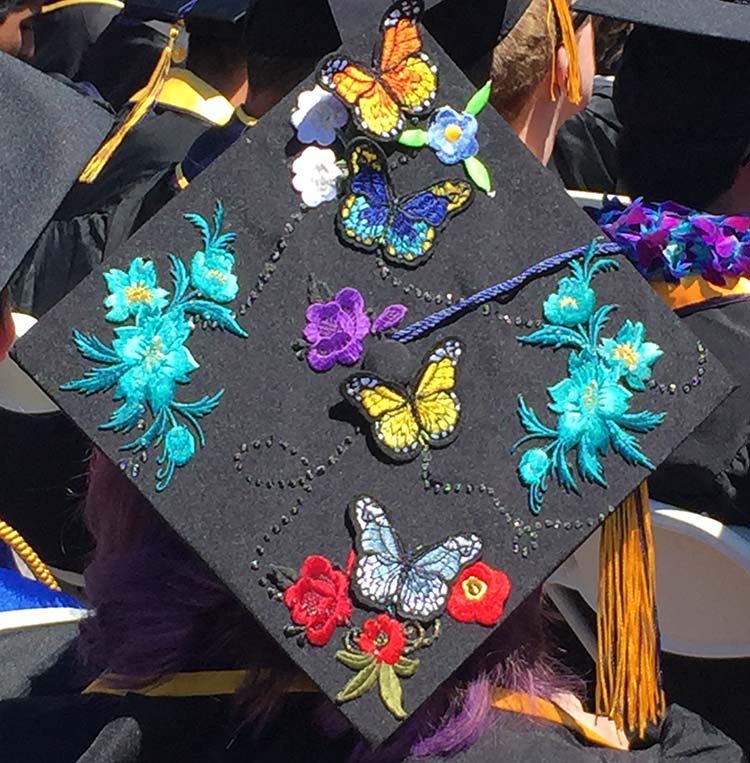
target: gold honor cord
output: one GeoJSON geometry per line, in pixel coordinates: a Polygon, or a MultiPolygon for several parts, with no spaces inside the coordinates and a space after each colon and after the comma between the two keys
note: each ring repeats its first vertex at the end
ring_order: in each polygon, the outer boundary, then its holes
{"type": "Polygon", "coordinates": [[[61,591],[60,587],[51,572],[25,540],[15,529],[2,520],[0,520],[0,540],[12,548],[28,567],[39,581],[47,586],[54,591],[61,591]]]}

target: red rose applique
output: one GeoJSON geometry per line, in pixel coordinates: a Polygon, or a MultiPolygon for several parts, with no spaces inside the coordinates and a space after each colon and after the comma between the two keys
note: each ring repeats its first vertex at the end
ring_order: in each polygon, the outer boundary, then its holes
{"type": "Polygon", "coordinates": [[[397,663],[402,655],[405,644],[405,638],[401,624],[384,613],[365,621],[362,627],[361,633],[356,640],[357,645],[363,653],[372,654],[377,662],[393,665],[397,663]]]}
{"type": "Polygon", "coordinates": [[[315,646],[322,646],[328,643],[336,627],[345,624],[351,615],[352,607],[347,591],[349,583],[348,576],[343,572],[334,568],[329,560],[322,556],[312,555],[306,558],[301,567],[298,579],[284,591],[283,600],[290,612],[292,621],[299,626],[304,626],[307,640],[315,646]]]}
{"type": "Polygon", "coordinates": [[[495,625],[502,616],[504,605],[510,593],[511,585],[507,575],[503,572],[492,568],[482,562],[475,562],[463,570],[453,585],[446,607],[448,614],[457,621],[467,623],[474,622],[487,626],[495,625]]]}

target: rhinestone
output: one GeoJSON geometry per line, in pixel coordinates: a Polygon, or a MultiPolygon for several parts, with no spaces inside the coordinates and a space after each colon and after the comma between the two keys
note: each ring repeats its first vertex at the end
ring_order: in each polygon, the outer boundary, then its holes
{"type": "Polygon", "coordinates": [[[535,529],[537,529],[537,530],[542,528],[542,526],[541,522],[537,521],[534,524],[535,529]]]}
{"type": "Polygon", "coordinates": [[[415,287],[414,292],[416,297],[418,298],[422,298],[423,294],[423,290],[419,287],[415,287]]]}
{"type": "Polygon", "coordinates": [[[533,550],[537,550],[538,548],[538,542],[536,541],[531,541],[530,544],[530,548],[533,550]]]}
{"type": "Polygon", "coordinates": [[[266,543],[270,542],[271,538],[269,534],[264,532],[263,539],[266,543]]]}
{"type": "Polygon", "coordinates": [[[235,469],[237,472],[241,472],[243,469],[243,465],[241,462],[237,462],[235,465],[235,469]]]}
{"type": "Polygon", "coordinates": [[[297,506],[292,506],[290,509],[290,513],[292,516],[296,516],[299,512],[299,507],[297,506]]]}
{"type": "Polygon", "coordinates": [[[697,373],[699,377],[704,375],[705,373],[705,368],[702,367],[697,369],[697,373]]]}
{"type": "Polygon", "coordinates": [[[148,454],[146,450],[140,452],[139,458],[142,463],[146,463],[148,460],[148,454]]]}
{"type": "Polygon", "coordinates": [[[576,520],[574,524],[574,527],[577,529],[581,529],[583,525],[582,521],[580,520],[576,520]]]}
{"type": "Polygon", "coordinates": [[[555,519],[553,525],[554,529],[559,529],[561,525],[561,523],[559,519],[555,519]]]}
{"type": "Polygon", "coordinates": [[[233,458],[235,461],[239,461],[242,459],[242,455],[240,452],[236,452],[233,457],[233,458]]]}
{"type": "Polygon", "coordinates": [[[697,386],[700,382],[700,378],[698,377],[693,377],[690,382],[691,386],[697,386]]]}
{"type": "Polygon", "coordinates": [[[315,471],[316,476],[323,476],[325,473],[326,469],[325,465],[318,465],[315,471]]]}
{"type": "Polygon", "coordinates": [[[442,303],[443,299],[442,295],[438,294],[434,296],[434,303],[439,305],[440,304],[442,303]]]}
{"type": "Polygon", "coordinates": [[[546,519],[544,523],[545,525],[545,527],[550,528],[554,525],[553,524],[552,520],[548,519],[546,519]]]}
{"type": "Polygon", "coordinates": [[[674,383],[670,383],[668,386],[668,390],[670,394],[675,394],[675,393],[677,389],[677,385],[674,383]]]}
{"type": "Polygon", "coordinates": [[[289,222],[286,222],[284,226],[284,231],[286,234],[290,234],[294,232],[294,227],[293,223],[289,222]]]}
{"type": "Polygon", "coordinates": [[[334,455],[330,455],[329,457],[328,455],[327,461],[328,465],[332,466],[336,464],[337,463],[337,459],[334,455]]]}
{"type": "Polygon", "coordinates": [[[482,482],[479,486],[479,492],[481,493],[485,493],[487,489],[486,485],[483,483],[482,482]]]}
{"type": "Polygon", "coordinates": [[[651,389],[655,389],[658,385],[657,381],[653,379],[651,379],[648,384],[649,388],[651,389]]]}
{"type": "Polygon", "coordinates": [[[258,488],[259,487],[262,485],[262,481],[260,478],[256,478],[255,480],[255,484],[258,488]]]}
{"type": "Polygon", "coordinates": [[[566,521],[563,526],[565,530],[570,530],[572,526],[571,522],[567,521],[566,521]]]}
{"type": "Polygon", "coordinates": [[[524,546],[521,553],[523,558],[527,558],[529,553],[529,551],[528,547],[524,546]]]}
{"type": "Polygon", "coordinates": [[[467,483],[466,488],[467,495],[468,494],[472,494],[474,489],[474,487],[472,483],[467,483]]]}
{"type": "Polygon", "coordinates": [[[247,443],[242,443],[240,447],[240,452],[243,453],[247,453],[248,451],[248,447],[247,443]]]}
{"type": "Polygon", "coordinates": [[[429,291],[425,291],[423,295],[423,297],[424,301],[428,303],[432,301],[432,296],[430,292],[429,291]]]}
{"type": "Polygon", "coordinates": [[[245,305],[241,305],[239,310],[239,314],[242,316],[244,316],[245,315],[247,310],[245,305]]]}
{"type": "Polygon", "coordinates": [[[412,284],[407,284],[403,287],[403,291],[405,294],[409,294],[413,289],[414,288],[412,284]]]}
{"type": "Polygon", "coordinates": [[[487,490],[487,494],[490,496],[494,496],[495,494],[495,489],[492,487],[488,487],[487,490]]]}
{"type": "Polygon", "coordinates": [[[279,488],[280,489],[284,489],[286,485],[283,479],[280,479],[276,481],[279,488]]]}
{"type": "Polygon", "coordinates": [[[307,469],[305,472],[305,476],[308,481],[312,480],[314,479],[314,475],[311,469],[307,469]]]}
{"type": "Polygon", "coordinates": [[[295,456],[299,453],[298,448],[294,447],[293,446],[290,450],[290,454],[293,456],[295,456]]]}
{"type": "Polygon", "coordinates": [[[684,384],[682,388],[683,392],[685,393],[689,393],[691,390],[691,388],[690,384],[684,384]]]}
{"type": "Polygon", "coordinates": [[[265,484],[268,489],[272,489],[274,487],[274,483],[271,479],[267,479],[265,484]]]}
{"type": "Polygon", "coordinates": [[[289,519],[286,515],[282,515],[280,519],[282,525],[286,526],[287,525],[288,525],[290,520],[289,519]]]}
{"type": "Polygon", "coordinates": [[[265,444],[267,448],[271,448],[273,445],[274,440],[273,436],[271,436],[266,440],[265,444]]]}
{"type": "Polygon", "coordinates": [[[402,285],[402,281],[401,279],[397,277],[393,277],[391,282],[394,287],[398,287],[402,285]]]}
{"type": "Polygon", "coordinates": [[[271,530],[273,534],[279,534],[281,531],[280,525],[275,524],[271,526],[271,530]]]}
{"type": "Polygon", "coordinates": [[[253,448],[257,450],[258,449],[260,449],[261,445],[261,444],[260,440],[257,440],[253,442],[253,448]]]}
{"type": "Polygon", "coordinates": [[[452,483],[447,483],[443,485],[443,491],[446,495],[447,494],[451,493],[453,488],[451,484],[452,483]]]}
{"type": "Polygon", "coordinates": [[[256,547],[256,552],[258,556],[263,556],[265,552],[265,551],[264,547],[260,545],[256,547]]]}
{"type": "Polygon", "coordinates": [[[252,570],[257,571],[259,568],[259,561],[257,560],[252,560],[250,564],[251,571],[252,570]]]}
{"type": "Polygon", "coordinates": [[[309,460],[307,457],[303,456],[300,459],[300,463],[304,466],[309,466],[310,464],[309,460]]]}
{"type": "Polygon", "coordinates": [[[344,444],[347,445],[347,446],[352,444],[353,443],[353,439],[351,436],[347,435],[344,439],[344,444]]]}
{"type": "Polygon", "coordinates": [[[129,465],[129,461],[127,460],[122,460],[124,461],[120,461],[118,465],[121,471],[125,471],[129,465]]]}
{"type": "Polygon", "coordinates": [[[131,476],[136,479],[139,475],[140,471],[140,467],[136,462],[131,468],[131,472],[130,470],[131,476]]]}
{"type": "Polygon", "coordinates": [[[284,251],[287,247],[288,246],[287,242],[284,238],[280,238],[276,243],[276,248],[280,251],[284,251]]]}
{"type": "Polygon", "coordinates": [[[485,316],[489,316],[491,313],[491,308],[489,304],[483,304],[481,308],[481,314],[485,316]]]}
{"type": "Polygon", "coordinates": [[[260,577],[257,582],[260,587],[264,588],[268,587],[269,583],[269,581],[264,577],[260,577]]]}

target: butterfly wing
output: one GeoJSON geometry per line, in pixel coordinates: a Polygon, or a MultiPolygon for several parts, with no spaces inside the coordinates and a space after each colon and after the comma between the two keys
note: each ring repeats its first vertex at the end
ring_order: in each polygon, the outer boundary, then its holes
{"type": "Polygon", "coordinates": [[[395,138],[404,128],[404,117],[399,106],[380,80],[379,76],[360,63],[353,62],[344,56],[335,54],[324,60],[318,75],[318,82],[325,89],[339,96],[347,106],[351,108],[355,122],[360,130],[380,140],[389,140],[395,138]]]}
{"type": "Polygon", "coordinates": [[[378,248],[382,242],[391,208],[390,182],[387,169],[387,161],[381,150],[374,144],[368,141],[355,141],[347,153],[349,169],[348,191],[340,204],[337,222],[339,233],[346,240],[358,248],[368,251],[372,251],[378,248]]]}
{"type": "Polygon", "coordinates": [[[426,113],[434,104],[438,86],[437,67],[422,50],[422,43],[418,25],[418,21],[423,11],[423,3],[419,0],[399,0],[389,10],[384,17],[381,27],[382,39],[379,55],[376,59],[376,66],[379,72],[380,79],[390,95],[403,112],[416,115],[426,113]]]}
{"type": "Polygon", "coordinates": [[[383,252],[386,257],[408,267],[415,267],[427,261],[435,243],[438,229],[447,223],[448,219],[466,209],[473,198],[473,190],[470,184],[460,180],[443,180],[422,191],[395,202],[392,218],[384,233],[383,252]]]}
{"type": "Polygon", "coordinates": [[[359,409],[372,425],[375,442],[382,451],[391,458],[398,461],[409,461],[414,459],[421,449],[420,429],[414,415],[408,393],[397,385],[385,381],[374,374],[358,373],[349,377],[341,386],[341,394],[359,409]]]}
{"type": "Polygon", "coordinates": [[[462,569],[480,557],[482,550],[482,541],[476,534],[450,536],[440,543],[412,558],[402,579],[397,601],[397,611],[403,618],[430,621],[441,615],[446,605],[450,587],[462,569]]]}
{"type": "Polygon", "coordinates": [[[358,599],[364,604],[380,609],[386,609],[393,604],[397,596],[404,570],[404,553],[398,537],[392,527],[383,507],[369,496],[361,496],[354,500],[350,506],[350,514],[355,532],[355,545],[357,553],[357,560],[352,576],[352,585],[358,599]]]}
{"type": "Polygon", "coordinates": [[[443,447],[451,443],[457,435],[461,409],[461,404],[455,391],[458,365],[463,352],[463,344],[459,339],[449,338],[436,345],[426,359],[419,379],[414,389],[413,410],[419,426],[422,441],[432,447],[443,447]]]}

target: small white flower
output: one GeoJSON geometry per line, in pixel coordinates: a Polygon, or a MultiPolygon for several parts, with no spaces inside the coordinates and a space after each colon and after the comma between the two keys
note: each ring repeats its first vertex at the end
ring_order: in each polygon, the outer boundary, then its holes
{"type": "Polygon", "coordinates": [[[327,201],[333,200],[337,195],[337,181],[343,174],[342,170],[336,163],[336,157],[332,149],[322,149],[315,146],[309,146],[294,161],[292,167],[293,176],[292,185],[301,194],[303,203],[307,206],[313,208],[327,201]]]}
{"type": "Polygon", "coordinates": [[[306,144],[316,143],[325,146],[331,145],[336,139],[336,129],[344,127],[348,120],[348,112],[343,103],[335,96],[317,85],[312,89],[301,92],[297,99],[297,108],[292,112],[291,121],[297,132],[297,137],[300,142],[306,144]]]}

